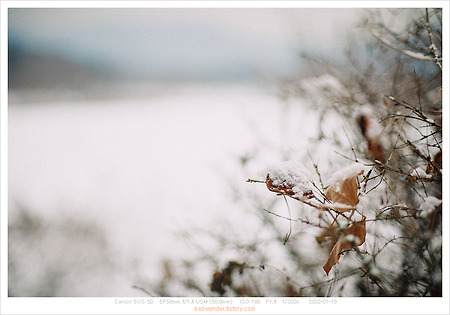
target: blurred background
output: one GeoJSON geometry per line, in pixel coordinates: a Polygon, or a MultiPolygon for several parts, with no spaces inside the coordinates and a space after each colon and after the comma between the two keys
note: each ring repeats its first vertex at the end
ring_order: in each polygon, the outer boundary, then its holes
{"type": "MultiPolygon", "coordinates": [[[[362,14],[362,10],[350,9],[9,9],[9,79],[10,89],[57,89],[69,92],[91,93],[97,96],[104,96],[115,92],[101,85],[113,82],[153,81],[157,83],[192,82],[273,82],[282,75],[292,75],[297,64],[299,51],[304,50],[320,54],[333,54],[331,50],[342,47],[349,30],[362,14]]],[[[152,90],[152,85],[145,84],[144,91],[152,90]]]]}
{"type": "MultiPolygon", "coordinates": [[[[279,89],[282,80],[308,74],[300,63],[300,52],[307,51],[310,55],[326,57],[339,62],[344,56],[344,45],[359,31],[357,26],[367,12],[363,9],[8,9],[9,148],[9,296],[132,296],[148,294],[137,284],[171,274],[167,262],[191,254],[179,232],[204,227],[228,230],[224,217],[239,229],[241,237],[259,232],[246,218],[234,192],[244,188],[247,177],[263,177],[266,165],[281,158],[276,149],[294,143],[299,147],[308,145],[308,137],[317,132],[318,115],[301,106],[287,111],[279,89]],[[240,166],[257,153],[265,159],[254,162],[248,173],[243,174],[240,166]],[[288,131],[294,127],[300,132],[294,135],[288,131]]],[[[204,250],[208,252],[208,240],[203,239],[204,250]]]]}

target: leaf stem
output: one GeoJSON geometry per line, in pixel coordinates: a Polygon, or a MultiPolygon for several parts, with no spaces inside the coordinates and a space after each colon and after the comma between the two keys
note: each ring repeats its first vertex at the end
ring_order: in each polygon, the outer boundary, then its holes
{"type": "Polygon", "coordinates": [[[265,183],[265,181],[259,180],[247,179],[246,182],[249,183],[265,183]]]}
{"type": "Polygon", "coordinates": [[[285,201],[287,206],[289,217],[289,232],[286,236],[283,245],[285,245],[289,239],[292,232],[292,223],[290,209],[286,196],[287,195],[283,195],[285,201]]]}

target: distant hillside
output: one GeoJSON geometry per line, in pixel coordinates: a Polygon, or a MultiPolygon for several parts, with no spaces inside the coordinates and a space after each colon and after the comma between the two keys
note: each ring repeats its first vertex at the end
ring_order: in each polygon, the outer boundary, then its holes
{"type": "Polygon", "coordinates": [[[117,81],[119,75],[114,71],[101,66],[93,65],[42,52],[32,51],[18,41],[10,38],[8,48],[8,81],[9,103],[19,103],[32,101],[36,102],[80,98],[93,98],[103,97],[110,93],[111,87],[111,83],[117,81]]]}
{"type": "Polygon", "coordinates": [[[104,69],[96,69],[91,66],[47,54],[31,52],[19,44],[14,42],[9,44],[8,51],[9,56],[8,65],[8,81],[10,90],[35,89],[62,89],[60,88],[75,90],[84,89],[88,88],[91,84],[100,81],[107,80],[113,74],[104,69]]]}

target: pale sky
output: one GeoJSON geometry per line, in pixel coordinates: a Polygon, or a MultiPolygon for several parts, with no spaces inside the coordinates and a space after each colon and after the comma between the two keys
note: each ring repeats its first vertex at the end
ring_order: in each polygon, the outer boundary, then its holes
{"type": "Polygon", "coordinates": [[[298,52],[305,50],[326,54],[331,51],[336,52],[336,47],[342,47],[349,32],[365,13],[366,9],[124,9],[119,9],[10,9],[9,14],[10,37],[18,38],[28,49],[49,52],[92,63],[97,63],[131,73],[142,75],[175,77],[179,76],[207,78],[216,76],[246,78],[256,75],[288,74],[298,60],[298,52]]]}

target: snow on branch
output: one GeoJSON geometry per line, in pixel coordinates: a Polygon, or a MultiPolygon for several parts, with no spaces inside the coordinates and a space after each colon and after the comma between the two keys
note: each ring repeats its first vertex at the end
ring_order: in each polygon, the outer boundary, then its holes
{"type": "Polygon", "coordinates": [[[379,41],[383,44],[390,48],[407,56],[417,60],[424,61],[435,61],[435,58],[428,56],[427,56],[422,53],[404,49],[398,47],[394,44],[390,42],[387,38],[383,37],[378,31],[374,29],[369,27],[369,31],[371,34],[373,36],[379,41]]]}
{"type": "Polygon", "coordinates": [[[428,9],[426,9],[426,25],[427,31],[430,41],[431,45],[430,46],[430,50],[433,52],[434,56],[434,60],[442,72],[442,69],[441,58],[440,58],[438,50],[433,39],[433,33],[430,24],[429,18],[428,9]]]}
{"type": "Polygon", "coordinates": [[[314,197],[313,188],[311,181],[311,175],[307,169],[298,161],[287,161],[271,167],[266,176],[266,184],[269,190],[280,194],[287,195],[295,199],[299,200],[303,197],[307,197],[309,199],[314,197]]]}
{"type": "MultiPolygon", "coordinates": [[[[269,190],[278,194],[288,196],[312,207],[321,210],[326,210],[335,211],[339,213],[355,210],[359,201],[358,194],[359,185],[357,177],[364,172],[365,166],[361,164],[357,163],[335,172],[332,177],[329,184],[326,188],[325,194],[326,198],[326,202],[320,202],[314,194],[313,190],[313,186],[310,173],[300,162],[294,161],[288,161],[279,164],[273,167],[268,171],[265,182],[269,190]]],[[[248,182],[261,182],[263,181],[248,180],[248,182]]]]}

